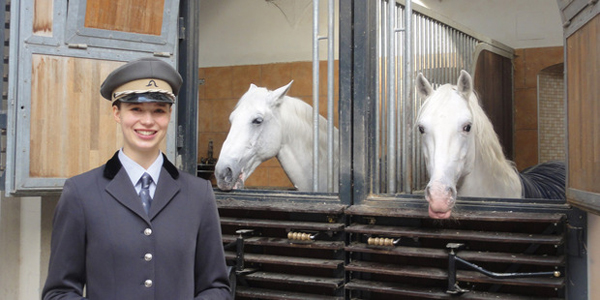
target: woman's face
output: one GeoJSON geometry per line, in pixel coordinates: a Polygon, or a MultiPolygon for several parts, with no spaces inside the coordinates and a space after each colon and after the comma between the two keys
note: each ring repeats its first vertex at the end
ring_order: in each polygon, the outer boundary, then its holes
{"type": "Polygon", "coordinates": [[[113,114],[116,122],[121,125],[124,138],[124,144],[123,151],[127,154],[140,154],[149,153],[156,154],[159,150],[160,144],[167,134],[167,130],[171,114],[171,105],[164,103],[158,103],[152,102],[150,103],[120,103],[120,108],[115,105],[113,107],[113,114]]]}

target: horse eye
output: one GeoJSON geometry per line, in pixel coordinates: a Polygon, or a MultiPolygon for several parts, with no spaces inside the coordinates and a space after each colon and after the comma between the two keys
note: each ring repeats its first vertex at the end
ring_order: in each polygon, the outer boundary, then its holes
{"type": "Polygon", "coordinates": [[[471,128],[471,124],[468,124],[464,126],[463,129],[464,132],[470,132],[471,128]]]}
{"type": "Polygon", "coordinates": [[[425,132],[425,131],[424,127],[420,125],[419,127],[418,125],[418,129],[421,134],[424,134],[425,132]]]}
{"type": "Polygon", "coordinates": [[[258,117],[252,120],[252,124],[258,125],[262,124],[263,120],[262,118],[258,117]]]}

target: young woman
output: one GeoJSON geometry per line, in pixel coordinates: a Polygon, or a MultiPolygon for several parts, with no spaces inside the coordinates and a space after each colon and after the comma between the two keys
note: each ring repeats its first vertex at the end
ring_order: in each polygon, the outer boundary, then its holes
{"type": "Polygon", "coordinates": [[[113,116],[123,131],[123,146],[105,165],[67,180],[55,211],[48,276],[43,292],[43,299],[141,299],[231,299],[221,236],[219,218],[213,191],[209,182],[176,169],[159,148],[166,135],[173,104],[182,82],[181,76],[167,63],[155,58],[145,58],[129,62],[112,72],[102,84],[101,95],[113,103],[113,116]]]}

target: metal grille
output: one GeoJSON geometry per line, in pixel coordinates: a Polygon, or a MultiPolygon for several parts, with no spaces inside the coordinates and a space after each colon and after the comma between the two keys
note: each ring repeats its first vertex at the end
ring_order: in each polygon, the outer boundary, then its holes
{"type": "Polygon", "coordinates": [[[394,1],[381,1],[377,11],[378,27],[377,49],[379,60],[378,69],[376,74],[379,91],[377,97],[375,151],[378,155],[378,159],[375,163],[375,176],[373,190],[375,194],[411,193],[422,188],[426,182],[425,166],[421,158],[418,136],[412,134],[414,130],[413,125],[422,102],[413,91],[413,79],[420,71],[431,81],[434,88],[442,84],[456,82],[461,69],[472,71],[475,50],[481,40],[421,13],[411,10],[410,1],[404,6],[399,5],[394,1]]]}

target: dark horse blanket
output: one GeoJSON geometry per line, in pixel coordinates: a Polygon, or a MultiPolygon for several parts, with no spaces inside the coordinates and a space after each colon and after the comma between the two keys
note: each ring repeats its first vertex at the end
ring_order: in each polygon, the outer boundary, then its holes
{"type": "Polygon", "coordinates": [[[523,189],[523,198],[529,198],[556,199],[565,199],[566,195],[566,172],[565,163],[560,161],[551,161],[527,168],[520,173],[520,177],[523,189]]]}

